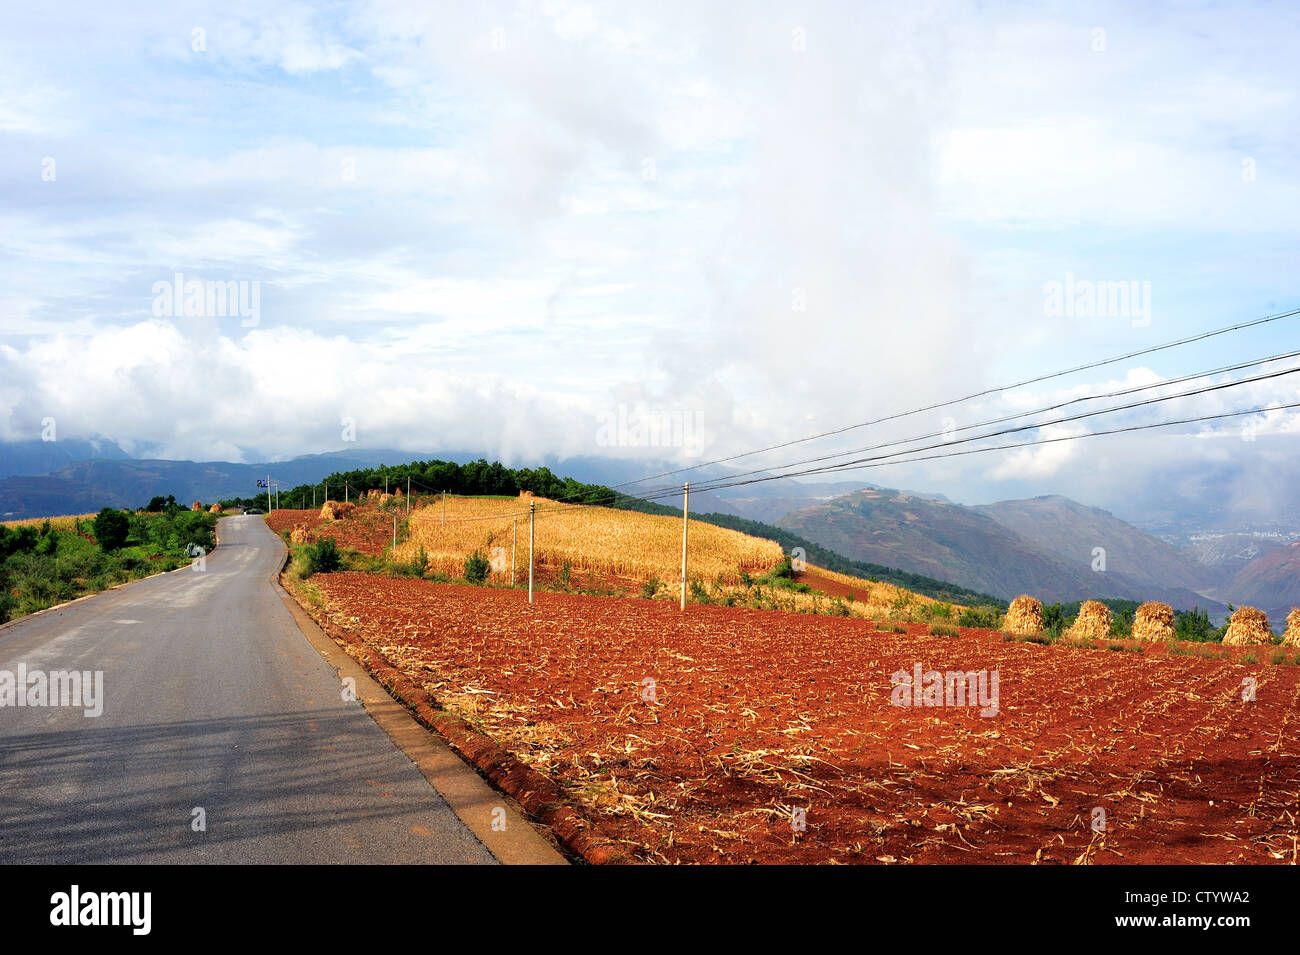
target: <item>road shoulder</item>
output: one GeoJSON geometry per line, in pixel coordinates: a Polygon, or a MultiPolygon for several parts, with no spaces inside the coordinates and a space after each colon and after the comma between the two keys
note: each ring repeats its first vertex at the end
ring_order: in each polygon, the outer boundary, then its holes
{"type": "Polygon", "coordinates": [[[368,671],[339,647],[276,580],[272,584],[304,636],[342,681],[348,677],[355,681],[356,694],[366,710],[400,750],[407,755],[462,822],[502,864],[518,865],[564,865],[569,863],[553,844],[531,824],[514,799],[492,788],[441,739],[417,721],[410,712],[373,679],[368,671]]]}

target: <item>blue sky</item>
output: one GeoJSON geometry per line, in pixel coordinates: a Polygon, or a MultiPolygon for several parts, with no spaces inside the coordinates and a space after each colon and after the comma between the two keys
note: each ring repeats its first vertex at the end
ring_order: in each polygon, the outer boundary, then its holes
{"type": "MultiPolygon", "coordinates": [[[[621,406],[649,408],[697,427],[686,461],[734,453],[1295,306],[1300,198],[1297,8],[1288,5],[944,4],[194,3],[53,3],[6,7],[0,33],[0,438],[34,439],[50,417],[64,436],[108,435],[139,454],[210,459],[275,458],[344,447],[343,421],[353,421],[358,444],[423,451],[473,447],[521,464],[546,453],[659,457],[659,448],[600,446],[598,422],[621,406]],[[179,273],[208,282],[259,283],[258,317],[155,314],[156,285],[179,273]],[[1150,283],[1150,315],[1045,315],[1046,284],[1077,281],[1150,283]]],[[[1056,491],[1113,500],[1157,458],[1195,464],[1242,457],[1239,423],[1219,433],[1087,441],[863,475],[866,480],[942,491],[962,501],[1056,491]]],[[[1289,349],[1298,338],[1294,321],[952,411],[958,425],[1126,381],[1149,381],[1289,349]]],[[[1290,378],[1147,411],[1145,420],[1300,400],[1290,378]]],[[[1261,422],[1248,455],[1260,465],[1293,451],[1294,416],[1278,413],[1261,422]]],[[[943,414],[899,424],[889,437],[942,427],[943,414]]]]}

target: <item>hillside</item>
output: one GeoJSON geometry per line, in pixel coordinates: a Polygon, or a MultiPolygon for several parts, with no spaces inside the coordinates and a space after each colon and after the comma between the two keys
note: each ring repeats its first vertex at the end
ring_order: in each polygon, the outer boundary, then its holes
{"type": "MultiPolygon", "coordinates": [[[[1026,592],[1050,603],[1100,597],[1165,600],[1180,610],[1198,606],[1219,617],[1227,608],[1186,586],[1132,573],[1137,567],[1118,572],[1108,560],[1105,574],[1091,570],[1091,547],[1102,546],[1108,527],[1112,539],[1124,541],[1120,553],[1141,553],[1134,529],[1121,535],[1108,519],[1089,532],[1076,523],[1071,533],[1098,541],[1086,550],[1087,560],[1068,559],[1011,529],[982,511],[940,500],[884,489],[866,490],[794,512],[778,521],[778,526],[799,534],[852,559],[888,565],[942,579],[1007,600],[1026,592]]],[[[1055,545],[1062,550],[1077,545],[1066,542],[1055,545]]]]}
{"type": "Polygon", "coordinates": [[[1289,611],[1300,604],[1300,541],[1286,545],[1271,547],[1239,570],[1217,593],[1222,599],[1253,606],[1265,611],[1275,627],[1280,626],[1289,611]]]}
{"type": "Polygon", "coordinates": [[[103,459],[108,460],[127,460],[130,456],[113,441],[101,438],[84,439],[66,438],[57,440],[37,440],[13,442],[0,442],[0,479],[16,476],[41,475],[80,461],[103,459]]]}
{"type": "MultiPolygon", "coordinates": [[[[543,498],[451,497],[444,508],[441,502],[418,507],[410,513],[407,534],[391,554],[394,560],[409,563],[423,559],[432,572],[459,574],[468,556],[477,551],[490,557],[497,552],[502,564],[492,572],[507,581],[510,577],[508,556],[518,521],[525,549],[519,565],[525,567],[530,503],[535,504],[535,564],[550,576],[569,568],[570,572],[621,579],[640,585],[649,580],[671,581],[680,577],[682,537],[681,521],[675,517],[601,507],[566,506],[543,498]]],[[[780,545],[709,524],[691,521],[690,576],[703,582],[740,583],[742,573],[757,576],[770,572],[783,558],[780,545]]]]}
{"type": "Polygon", "coordinates": [[[750,535],[777,541],[788,554],[796,548],[803,548],[808,561],[833,572],[859,578],[888,583],[937,600],[963,605],[998,604],[1005,601],[988,593],[981,592],[928,576],[894,567],[851,559],[789,530],[728,514],[702,513],[696,516],[699,520],[738,530],[750,535]]]}
{"type": "Polygon", "coordinates": [[[1058,494],[977,506],[970,509],[988,516],[1038,547],[1086,570],[1091,571],[1094,549],[1100,547],[1105,550],[1106,572],[1121,574],[1151,586],[1182,588],[1194,591],[1207,588],[1217,582],[1217,575],[1191,555],[1116,518],[1105,510],[1084,505],[1058,494]]]}

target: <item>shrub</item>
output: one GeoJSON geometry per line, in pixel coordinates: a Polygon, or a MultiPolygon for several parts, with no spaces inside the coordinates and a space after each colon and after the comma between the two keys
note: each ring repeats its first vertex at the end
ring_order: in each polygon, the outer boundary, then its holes
{"type": "Polygon", "coordinates": [[[1134,613],[1129,610],[1119,610],[1112,619],[1110,630],[1110,636],[1114,638],[1127,639],[1131,638],[1134,619],[1134,613]]]}
{"type": "Polygon", "coordinates": [[[1002,614],[998,607],[988,605],[982,605],[963,610],[958,619],[958,624],[963,627],[967,627],[994,630],[1000,629],[1002,614]]]}
{"type": "Polygon", "coordinates": [[[1042,631],[1054,638],[1060,637],[1068,625],[1061,603],[1056,603],[1042,607],[1042,631]]]}
{"type": "Polygon", "coordinates": [[[489,560],[483,555],[481,551],[477,549],[466,558],[464,564],[464,576],[467,581],[474,584],[480,584],[486,581],[491,568],[489,560]]]}
{"type": "Polygon", "coordinates": [[[890,619],[904,619],[911,622],[915,600],[914,594],[901,590],[890,605],[890,619]]]}
{"type": "Polygon", "coordinates": [[[318,573],[331,573],[339,570],[342,565],[342,559],[333,537],[325,537],[305,548],[307,564],[305,577],[318,573]]]}
{"type": "Polygon", "coordinates": [[[938,624],[931,624],[928,632],[932,635],[937,635],[951,637],[957,637],[961,635],[957,628],[951,626],[938,624]]]}
{"type": "Polygon", "coordinates": [[[641,597],[648,599],[653,599],[658,593],[663,586],[662,582],[655,576],[652,576],[642,584],[640,593],[641,597]]]}
{"type": "Polygon", "coordinates": [[[106,551],[115,551],[121,549],[126,541],[130,524],[128,516],[122,511],[104,507],[93,521],[93,533],[100,547],[106,551]]]}
{"type": "Polygon", "coordinates": [[[1175,638],[1179,640],[1198,642],[1207,642],[1219,639],[1219,632],[1213,627],[1207,612],[1199,610],[1199,607],[1194,607],[1192,611],[1175,611],[1175,638]]]}

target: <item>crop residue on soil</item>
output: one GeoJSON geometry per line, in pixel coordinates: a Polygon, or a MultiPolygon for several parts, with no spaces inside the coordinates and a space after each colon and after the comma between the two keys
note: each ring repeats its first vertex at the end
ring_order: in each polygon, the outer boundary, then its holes
{"type": "Polygon", "coordinates": [[[915,624],[906,633],[878,632],[863,620],[702,606],[680,613],[672,602],[541,593],[531,607],[522,592],[347,572],[313,577],[331,621],[365,641],[455,712],[561,787],[594,831],[638,860],[654,862],[1182,863],[1293,862],[1300,800],[1300,667],[1003,642],[999,634],[963,629],[960,637],[932,636],[915,624]],[[915,707],[891,705],[891,673],[922,670],[999,671],[998,715],[982,717],[977,707],[915,707]],[[1255,679],[1255,700],[1241,698],[1244,677],[1255,679]],[[806,829],[797,830],[795,809],[806,813],[806,829]]]}

